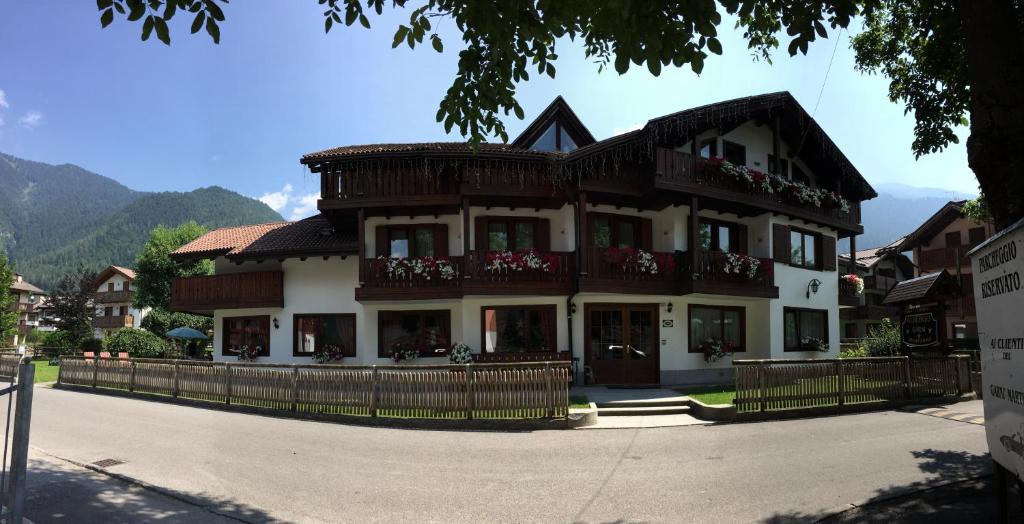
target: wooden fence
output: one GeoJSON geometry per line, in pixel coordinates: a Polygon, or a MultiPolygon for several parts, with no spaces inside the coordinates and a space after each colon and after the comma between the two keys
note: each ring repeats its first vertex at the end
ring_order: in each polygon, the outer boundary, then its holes
{"type": "Polygon", "coordinates": [[[15,377],[16,376],[19,364],[24,357],[15,353],[5,353],[0,354],[0,379],[7,380],[9,381],[11,377],[15,377]]]}
{"type": "Polygon", "coordinates": [[[736,393],[735,404],[739,413],[787,410],[804,408],[869,403],[901,403],[916,399],[959,395],[972,391],[967,357],[954,355],[940,358],[886,357],[839,359],[790,360],[734,360],[736,393]]]}
{"type": "Polygon", "coordinates": [[[286,365],[147,359],[124,360],[100,358],[62,357],[57,384],[117,389],[187,399],[305,413],[383,417],[463,419],[488,418],[561,418],[567,416],[570,365],[566,362],[396,366],[286,365]]]}

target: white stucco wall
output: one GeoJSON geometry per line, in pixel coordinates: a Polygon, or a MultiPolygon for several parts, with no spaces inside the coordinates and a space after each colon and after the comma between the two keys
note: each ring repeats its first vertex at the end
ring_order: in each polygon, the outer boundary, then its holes
{"type": "MultiPolygon", "coordinates": [[[[105,316],[105,307],[111,307],[115,309],[112,312],[114,316],[118,315],[119,310],[121,315],[132,315],[133,319],[131,327],[140,329],[142,321],[152,308],[143,308],[141,309],[133,307],[130,302],[115,302],[109,303],[96,304],[96,317],[101,317],[105,316]]],[[[124,290],[127,283],[127,290],[134,290],[131,281],[119,273],[116,273],[102,282],[95,290],[98,293],[104,293],[110,291],[109,284],[113,284],[113,291],[116,292],[124,290]]],[[[94,328],[94,337],[100,338],[117,330],[117,328],[94,328]]]]}

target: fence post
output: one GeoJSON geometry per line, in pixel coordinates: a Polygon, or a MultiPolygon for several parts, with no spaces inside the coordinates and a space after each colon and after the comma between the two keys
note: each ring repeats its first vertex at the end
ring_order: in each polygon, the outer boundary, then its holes
{"type": "Polygon", "coordinates": [[[472,419],[474,408],[473,374],[474,373],[472,363],[467,363],[465,370],[465,389],[466,393],[465,402],[465,413],[466,419],[472,419]]]}
{"type": "Polygon", "coordinates": [[[230,363],[225,363],[225,401],[226,405],[231,405],[232,385],[232,374],[231,367],[230,363]]]}
{"type": "Polygon", "coordinates": [[[58,358],[58,374],[56,383],[59,387],[62,383],[63,365],[63,357],[58,354],[57,360],[58,358]]]}
{"type": "Polygon", "coordinates": [[[130,367],[130,374],[128,387],[128,391],[133,393],[134,388],[136,369],[136,363],[133,359],[129,361],[130,367]]]}
{"type": "Polygon", "coordinates": [[[378,390],[379,374],[377,366],[373,364],[372,368],[370,400],[369,413],[371,417],[377,417],[378,390]]]}
{"type": "Polygon", "coordinates": [[[179,362],[175,360],[174,364],[173,389],[172,396],[176,399],[179,395],[179,362]]]}
{"type": "Polygon", "coordinates": [[[12,441],[12,451],[10,469],[11,482],[6,495],[10,516],[9,522],[22,523],[26,491],[26,474],[29,446],[29,438],[31,422],[31,415],[35,368],[32,366],[30,357],[26,357],[21,363],[18,372],[17,397],[14,418],[14,433],[12,441]]]}
{"type": "Polygon", "coordinates": [[[100,361],[98,357],[94,357],[93,362],[93,370],[92,387],[95,388],[97,387],[98,371],[98,367],[100,361]]]}
{"type": "Polygon", "coordinates": [[[545,362],[545,393],[546,391],[545,399],[546,417],[550,418],[554,418],[554,396],[552,371],[553,373],[551,362],[545,362]]]}
{"type": "Polygon", "coordinates": [[[907,401],[908,400],[912,399],[912,395],[913,391],[912,384],[911,365],[909,356],[903,356],[902,359],[903,359],[904,369],[905,391],[907,401]]]}
{"type": "Polygon", "coordinates": [[[842,407],[845,403],[845,379],[844,364],[842,360],[837,360],[836,365],[837,371],[838,393],[838,405],[842,407]]]}
{"type": "Polygon", "coordinates": [[[960,367],[961,357],[959,356],[952,356],[952,363],[955,369],[955,390],[957,395],[959,396],[963,394],[961,383],[961,365],[960,367]]]}
{"type": "Polygon", "coordinates": [[[767,405],[767,376],[766,378],[767,364],[761,361],[758,365],[758,375],[760,394],[760,411],[765,413],[767,405]]]}
{"type": "Polygon", "coordinates": [[[297,366],[293,368],[292,383],[292,405],[291,407],[292,411],[297,411],[298,407],[298,379],[299,369],[297,366]]]}

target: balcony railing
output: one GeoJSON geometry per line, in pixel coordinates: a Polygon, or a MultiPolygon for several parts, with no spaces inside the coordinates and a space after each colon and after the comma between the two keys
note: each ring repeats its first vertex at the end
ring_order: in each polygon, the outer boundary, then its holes
{"type": "Polygon", "coordinates": [[[960,246],[920,250],[919,258],[916,262],[922,272],[927,272],[947,268],[956,268],[958,260],[962,268],[967,268],[971,267],[970,261],[966,253],[973,249],[974,245],[964,245],[960,246]]]}
{"type": "Polygon", "coordinates": [[[232,273],[219,275],[178,278],[173,281],[171,291],[171,308],[175,310],[209,314],[218,309],[229,309],[271,307],[283,307],[283,273],[279,271],[232,273]]]}
{"type": "Polygon", "coordinates": [[[658,148],[656,154],[657,187],[665,189],[673,189],[727,201],[741,202],[745,204],[798,217],[849,227],[860,228],[860,204],[852,201],[847,212],[837,207],[817,207],[792,201],[779,194],[752,190],[745,182],[716,170],[705,169],[706,161],[689,154],[665,148],[658,148]]]}
{"type": "Polygon", "coordinates": [[[680,252],[651,252],[653,263],[645,265],[637,260],[636,253],[626,250],[602,248],[588,248],[586,260],[586,274],[581,280],[580,291],[623,293],[675,294],[679,292],[680,268],[680,252]]]}
{"type": "Polygon", "coordinates": [[[466,260],[466,269],[468,277],[463,284],[464,294],[568,294],[571,290],[576,274],[575,252],[534,252],[535,259],[544,267],[534,268],[524,267],[523,253],[511,253],[511,257],[518,257],[518,262],[509,263],[503,260],[505,253],[481,251],[471,251],[466,260]]]}
{"type": "Polygon", "coordinates": [[[35,304],[26,302],[14,302],[9,308],[10,311],[23,312],[31,312],[35,310],[35,304]]]}
{"type": "Polygon", "coordinates": [[[872,275],[864,277],[865,285],[865,289],[869,291],[878,291],[886,293],[898,283],[897,278],[879,275],[872,275]]]}
{"type": "Polygon", "coordinates": [[[868,320],[877,321],[887,317],[898,321],[900,316],[899,309],[890,306],[870,305],[858,305],[860,306],[840,309],[840,318],[843,320],[868,320]]]}
{"type": "Polygon", "coordinates": [[[461,288],[465,270],[464,259],[460,256],[451,256],[434,258],[434,269],[419,271],[414,269],[417,265],[430,264],[426,259],[366,259],[361,261],[360,271],[362,286],[356,289],[356,300],[397,299],[409,300],[416,299],[452,298],[461,296],[461,288]]]}
{"type": "Polygon", "coordinates": [[[840,276],[838,278],[839,304],[845,306],[856,306],[860,305],[861,295],[857,293],[856,285],[840,276]]]}
{"type": "Polygon", "coordinates": [[[132,327],[134,324],[134,319],[133,315],[113,315],[109,316],[99,316],[94,318],[94,326],[97,328],[114,329],[118,329],[126,327],[132,327]]]}
{"type": "Polygon", "coordinates": [[[95,298],[96,302],[101,303],[129,303],[133,301],[134,297],[134,291],[130,290],[119,290],[117,291],[104,291],[96,293],[95,298]]]}
{"type": "Polygon", "coordinates": [[[700,251],[697,255],[697,265],[695,270],[690,268],[692,264],[689,252],[681,254],[684,291],[689,287],[692,292],[699,293],[771,297],[778,298],[778,289],[774,284],[774,265],[772,259],[752,257],[757,263],[755,270],[749,271],[750,265],[743,261],[742,255],[731,258],[728,253],[710,251],[700,251]],[[687,286],[688,278],[691,283],[687,286]]]}

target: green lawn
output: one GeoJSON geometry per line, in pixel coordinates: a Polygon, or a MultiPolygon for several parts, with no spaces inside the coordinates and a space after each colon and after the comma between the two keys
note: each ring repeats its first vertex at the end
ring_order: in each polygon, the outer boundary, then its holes
{"type": "Polygon", "coordinates": [[[60,366],[52,365],[46,360],[39,360],[31,362],[35,367],[35,377],[34,379],[35,383],[56,382],[59,368],[60,366]]]}
{"type": "Polygon", "coordinates": [[[677,391],[703,403],[711,405],[720,404],[732,404],[736,395],[734,386],[729,385],[721,386],[706,386],[682,388],[677,389],[677,391]]]}
{"type": "Polygon", "coordinates": [[[589,402],[590,402],[588,396],[584,395],[571,395],[569,398],[569,407],[572,409],[586,409],[590,407],[589,402]]]}

